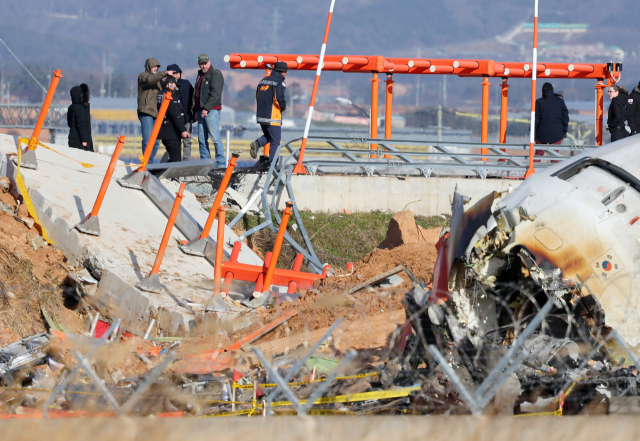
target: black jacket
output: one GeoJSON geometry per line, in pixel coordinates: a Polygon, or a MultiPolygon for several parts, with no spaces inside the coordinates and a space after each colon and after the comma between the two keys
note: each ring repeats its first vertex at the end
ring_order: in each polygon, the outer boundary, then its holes
{"type": "Polygon", "coordinates": [[[616,97],[612,99],[608,111],[607,128],[611,133],[617,129],[624,129],[626,117],[625,117],[628,95],[624,94],[621,91],[616,97]]]}
{"type": "MultiPolygon", "coordinates": [[[[187,131],[185,124],[185,118],[183,108],[181,101],[181,95],[179,90],[171,91],[173,98],[169,104],[158,135],[158,140],[173,140],[182,138],[181,134],[185,131],[187,131]]],[[[157,94],[157,110],[159,111],[164,98],[164,94],[170,90],[165,88],[161,92],[157,94]]]]}
{"type": "Polygon", "coordinates": [[[257,111],[256,115],[258,124],[280,126],[282,122],[282,112],[286,111],[285,90],[286,85],[284,76],[279,72],[272,70],[271,75],[262,79],[259,83],[256,91],[257,111]]]}
{"type": "Polygon", "coordinates": [[[636,87],[627,98],[626,113],[626,117],[629,127],[630,125],[632,136],[640,131],[640,88],[636,87]]]}
{"type": "Polygon", "coordinates": [[[194,91],[194,89],[190,81],[181,78],[176,81],[178,85],[181,97],[182,106],[185,117],[185,122],[195,122],[192,116],[191,108],[192,106],[194,91]]]}
{"type": "Polygon", "coordinates": [[[220,70],[210,67],[208,71],[203,74],[202,70],[199,69],[195,85],[194,99],[191,108],[195,110],[202,109],[209,111],[214,107],[221,106],[223,88],[224,86],[224,79],[220,70]],[[196,90],[200,85],[200,91],[196,90]],[[197,96],[199,103],[195,101],[197,96]]]}
{"type": "Polygon", "coordinates": [[[93,146],[91,132],[90,103],[89,105],[90,92],[88,86],[84,83],[79,86],[74,86],[70,91],[72,104],[68,107],[67,118],[68,125],[70,129],[68,139],[68,146],[83,149],[89,151],[93,151],[93,146]],[[86,146],[81,145],[86,142],[86,146]]]}
{"type": "Polygon", "coordinates": [[[561,141],[565,136],[568,130],[569,118],[568,110],[564,100],[551,91],[547,93],[546,98],[540,98],[536,100],[535,129],[535,139],[542,143],[551,144],[561,141]]]}

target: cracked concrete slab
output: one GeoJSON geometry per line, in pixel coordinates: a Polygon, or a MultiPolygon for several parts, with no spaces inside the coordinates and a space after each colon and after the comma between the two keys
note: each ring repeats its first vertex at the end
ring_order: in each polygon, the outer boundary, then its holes
{"type": "MultiPolygon", "coordinates": [[[[204,308],[213,294],[207,287],[212,286],[213,264],[204,258],[183,254],[178,247],[181,241],[193,239],[177,228],[173,229],[159,274],[165,290],[160,295],[141,291],[134,287],[151,270],[167,221],[167,216],[141,191],[120,187],[115,181],[132,169],[119,161],[99,214],[101,233],[99,237],[80,233],[73,227],[90,213],[110,160],[109,156],[58,145],[49,145],[66,157],[41,147],[37,150],[38,170],[20,169],[39,218],[51,238],[72,264],[86,266],[99,281],[95,296],[95,303],[108,317],[121,319],[128,327],[144,332],[151,318],[156,318],[163,335],[174,335],[186,332],[195,325],[195,313],[204,308]],[[85,168],[79,162],[94,164],[96,167],[85,168]]],[[[16,167],[11,159],[17,156],[15,138],[0,134],[0,172],[11,179],[14,196],[18,190],[15,184],[16,167]]],[[[180,209],[184,217],[192,220],[191,232],[194,224],[200,231],[208,215],[192,193],[186,192],[180,209]]],[[[240,262],[261,265],[263,261],[243,243],[239,258],[240,262]]],[[[232,321],[244,312],[229,301],[228,312],[217,315],[219,320],[232,321]]],[[[233,243],[238,237],[226,227],[225,236],[228,243],[233,243]]],[[[173,195],[177,189],[176,183],[164,181],[167,190],[173,195]]],[[[231,247],[225,243],[225,254],[230,255],[231,247]]],[[[213,235],[217,230],[217,220],[212,229],[213,235]]]]}

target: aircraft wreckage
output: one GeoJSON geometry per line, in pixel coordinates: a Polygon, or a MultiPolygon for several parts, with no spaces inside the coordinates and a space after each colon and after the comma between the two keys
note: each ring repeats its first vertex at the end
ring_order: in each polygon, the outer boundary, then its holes
{"type": "MultiPolygon", "coordinates": [[[[615,341],[607,336],[613,328],[634,348],[640,341],[639,285],[640,255],[640,138],[631,137],[608,146],[576,156],[534,175],[509,194],[490,194],[465,211],[463,207],[470,200],[456,191],[453,199],[450,231],[439,240],[431,299],[442,308],[451,308],[473,343],[490,338],[497,343],[514,337],[550,298],[557,304],[543,322],[542,333],[557,338],[594,345],[602,343],[610,356],[618,352],[615,341]]],[[[430,312],[434,323],[439,314],[430,312]]]]}

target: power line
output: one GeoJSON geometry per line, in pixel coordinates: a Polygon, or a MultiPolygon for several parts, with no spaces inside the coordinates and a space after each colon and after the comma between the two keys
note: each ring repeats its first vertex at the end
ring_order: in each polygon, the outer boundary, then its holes
{"type": "Polygon", "coordinates": [[[42,88],[45,93],[47,93],[47,89],[41,84],[29,70],[21,61],[17,56],[7,45],[0,37],[0,41],[18,62],[29,74],[38,85],[42,88]]]}

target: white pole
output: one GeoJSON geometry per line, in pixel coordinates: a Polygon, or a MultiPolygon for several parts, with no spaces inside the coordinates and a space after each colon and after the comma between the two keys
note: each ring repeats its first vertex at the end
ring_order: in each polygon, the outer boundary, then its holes
{"type": "Polygon", "coordinates": [[[331,3],[329,13],[319,59],[311,97],[309,110],[302,141],[297,164],[293,171],[294,173],[301,174],[306,173],[302,165],[304,153],[306,145],[315,102],[316,94],[322,69],[331,22],[335,1],[336,0],[331,0],[331,3]]]}
{"type": "Polygon", "coordinates": [[[227,129],[226,134],[226,162],[228,163],[230,155],[230,130],[227,129]]]}
{"type": "Polygon", "coordinates": [[[533,47],[532,80],[532,96],[531,111],[530,136],[529,167],[525,175],[525,179],[535,173],[534,166],[534,156],[535,152],[534,148],[535,142],[535,117],[536,89],[537,67],[537,44],[538,22],[538,0],[535,0],[534,15],[534,26],[533,47]]]}

